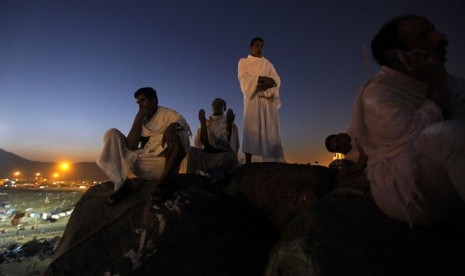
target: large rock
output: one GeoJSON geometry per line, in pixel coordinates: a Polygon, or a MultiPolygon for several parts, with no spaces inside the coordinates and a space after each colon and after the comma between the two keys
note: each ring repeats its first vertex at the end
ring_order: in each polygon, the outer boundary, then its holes
{"type": "Polygon", "coordinates": [[[255,209],[222,193],[220,187],[213,184],[206,178],[190,175],[181,175],[169,185],[177,191],[154,211],[147,211],[146,205],[151,183],[141,183],[139,189],[116,206],[109,207],[104,204],[104,200],[112,191],[112,183],[101,184],[88,190],[77,204],[67,226],[54,258],[45,275],[105,275],[173,275],[262,275],[270,249],[278,237],[278,233],[271,223],[255,209]]]}
{"type": "Polygon", "coordinates": [[[300,213],[316,203],[318,199],[330,192],[333,187],[333,175],[327,167],[312,165],[291,164],[279,163],[253,163],[239,169],[232,180],[229,189],[230,193],[242,196],[267,215],[272,222],[281,230],[300,213]]]}
{"type": "Polygon", "coordinates": [[[142,183],[140,189],[117,206],[109,207],[104,204],[104,198],[112,192],[112,183],[102,184],[91,189],[81,198],[74,211],[46,275],[101,275],[106,272],[110,275],[269,275],[371,275],[465,275],[465,219],[460,223],[410,229],[406,224],[390,219],[380,212],[370,197],[368,179],[362,174],[356,174],[334,186],[329,168],[318,166],[263,163],[241,167],[227,188],[230,195],[223,192],[221,186],[213,184],[209,179],[190,175],[182,175],[169,185],[176,192],[153,212],[146,212],[145,203],[151,183],[142,183]]]}
{"type": "Polygon", "coordinates": [[[315,276],[364,275],[368,276],[377,275],[387,276],[408,275],[465,275],[465,219],[458,223],[449,223],[432,227],[418,227],[411,229],[404,223],[392,220],[379,211],[369,193],[369,183],[364,174],[360,173],[355,175],[343,182],[338,183],[335,190],[321,199],[309,209],[303,212],[293,221],[289,224],[270,254],[266,275],[270,276],[299,275],[315,276]]]}

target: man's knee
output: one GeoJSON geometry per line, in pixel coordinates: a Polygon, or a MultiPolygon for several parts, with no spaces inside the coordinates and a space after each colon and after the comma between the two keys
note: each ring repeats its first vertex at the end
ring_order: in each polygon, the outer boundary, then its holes
{"type": "Polygon", "coordinates": [[[444,121],[432,125],[424,129],[424,130],[418,138],[416,143],[420,146],[434,151],[438,149],[438,147],[446,147],[453,146],[457,144],[464,144],[461,142],[465,140],[465,131],[460,125],[453,121],[444,121]]]}
{"type": "Polygon", "coordinates": [[[187,154],[183,147],[181,143],[177,142],[172,145],[172,147],[168,147],[164,149],[163,155],[164,155],[166,159],[172,159],[170,158],[180,159],[184,158],[187,154]]]}
{"type": "Polygon", "coordinates": [[[421,165],[430,169],[437,167],[441,167],[442,170],[445,170],[452,160],[456,161],[464,156],[465,152],[465,133],[461,127],[453,121],[444,121],[430,126],[425,129],[415,142],[415,152],[421,165]]]}
{"type": "Polygon", "coordinates": [[[104,139],[103,137],[104,142],[109,141],[111,139],[124,137],[124,136],[119,130],[115,128],[110,128],[112,129],[107,130],[104,135],[104,139]]]}

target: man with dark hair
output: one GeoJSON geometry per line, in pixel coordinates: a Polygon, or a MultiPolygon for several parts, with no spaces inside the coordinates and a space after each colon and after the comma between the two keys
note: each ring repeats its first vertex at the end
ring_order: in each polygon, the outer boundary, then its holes
{"type": "MultiPolygon", "coordinates": [[[[238,167],[238,159],[237,155],[239,147],[238,129],[234,122],[235,116],[232,109],[226,109],[226,102],[220,98],[215,98],[212,103],[212,115],[206,118],[204,109],[200,109],[198,116],[200,122],[200,126],[195,137],[194,142],[195,147],[191,147],[188,157],[187,169],[187,173],[198,173],[199,171],[210,174],[213,178],[217,175],[231,174],[238,167]]],[[[221,179],[213,179],[220,181],[221,179]]]]}
{"type": "Polygon", "coordinates": [[[328,151],[334,153],[340,153],[345,154],[349,153],[352,149],[353,147],[351,143],[351,137],[346,133],[340,133],[338,134],[333,134],[328,136],[325,140],[325,146],[328,151]]]}
{"type": "Polygon", "coordinates": [[[262,56],[264,45],[264,40],[259,37],[251,39],[250,48],[250,53],[247,58],[240,58],[238,65],[238,77],[244,98],[244,112],[242,149],[245,154],[247,164],[251,164],[252,155],[258,155],[263,157],[263,161],[268,162],[284,162],[284,155],[280,135],[278,111],[281,105],[279,95],[280,79],[272,63],[262,56]]]}
{"type": "Polygon", "coordinates": [[[365,154],[361,146],[347,133],[331,134],[325,140],[325,145],[328,151],[334,153],[340,153],[344,154],[344,159],[347,160],[348,165],[347,165],[339,170],[336,175],[337,179],[341,179],[352,173],[360,172],[364,170],[366,166],[368,157],[365,154]]]}
{"type": "Polygon", "coordinates": [[[105,133],[103,150],[96,164],[105,172],[114,183],[116,189],[106,200],[107,205],[115,205],[133,190],[131,178],[137,176],[142,179],[158,181],[157,189],[162,191],[169,177],[178,172],[179,166],[189,149],[189,137],[191,133],[189,126],[182,115],[175,111],[166,107],[159,106],[156,91],[150,87],[145,87],[137,90],[134,95],[136,102],[139,106],[139,110],[135,118],[127,138],[117,129],[110,129],[105,133]]]}
{"type": "Polygon", "coordinates": [[[429,19],[414,15],[409,15],[396,18],[382,27],[371,43],[373,56],[381,66],[377,75],[362,87],[355,100],[350,129],[369,157],[366,172],[371,184],[371,192],[375,202],[382,211],[392,218],[407,222],[411,225],[433,224],[452,217],[465,214],[465,81],[447,74],[445,65],[446,57],[447,36],[435,30],[429,19]]]}
{"type": "Polygon", "coordinates": [[[418,15],[406,15],[395,18],[389,22],[389,24],[384,25],[374,37],[371,43],[372,55],[376,62],[381,66],[385,65],[389,65],[392,61],[392,55],[386,55],[386,51],[392,51],[393,49],[406,50],[404,42],[398,34],[397,30],[401,24],[408,20],[418,18],[418,15]]]}

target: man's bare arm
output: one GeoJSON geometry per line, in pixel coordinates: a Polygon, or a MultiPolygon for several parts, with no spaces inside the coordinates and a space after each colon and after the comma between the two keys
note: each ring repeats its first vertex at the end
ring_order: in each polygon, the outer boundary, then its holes
{"type": "Polygon", "coordinates": [[[206,120],[205,113],[204,109],[200,109],[199,112],[198,116],[200,123],[200,141],[202,145],[206,148],[210,148],[211,145],[209,143],[208,136],[208,132],[206,124],[206,120]]]}
{"type": "Polygon", "coordinates": [[[268,89],[276,86],[276,84],[275,80],[269,77],[264,76],[260,76],[258,80],[257,89],[257,91],[264,91],[268,89]]]}
{"type": "Polygon", "coordinates": [[[142,127],[143,118],[145,117],[145,113],[146,113],[143,109],[139,109],[139,110],[135,117],[133,124],[129,133],[127,137],[127,145],[128,149],[132,150],[136,150],[138,147],[140,139],[141,139],[142,127]]]}
{"type": "Polygon", "coordinates": [[[428,98],[435,102],[442,109],[445,120],[453,118],[452,101],[448,78],[447,71],[443,64],[439,60],[436,54],[431,51],[419,50],[415,50],[408,53],[399,52],[399,57],[403,71],[407,74],[426,83],[429,87],[428,98]]]}
{"type": "Polygon", "coordinates": [[[230,141],[232,130],[232,126],[235,118],[235,114],[234,114],[232,109],[228,109],[226,118],[227,128],[226,126],[228,142],[230,141]]]}

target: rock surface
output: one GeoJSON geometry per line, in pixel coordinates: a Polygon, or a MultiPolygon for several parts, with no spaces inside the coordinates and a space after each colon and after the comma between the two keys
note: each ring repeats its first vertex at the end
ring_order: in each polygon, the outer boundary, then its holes
{"type": "Polygon", "coordinates": [[[405,224],[388,218],[378,210],[369,193],[369,184],[363,173],[356,174],[334,185],[332,174],[327,167],[317,166],[264,163],[256,163],[240,168],[229,184],[221,185],[213,184],[208,178],[191,175],[181,175],[171,183],[173,195],[151,212],[145,211],[151,183],[142,183],[137,191],[115,207],[107,207],[103,201],[112,191],[112,183],[107,183],[93,187],[78,202],[55,254],[55,258],[44,275],[162,275],[310,275],[314,276],[365,275],[465,275],[465,221],[432,227],[419,227],[411,229],[405,224]]]}
{"type": "Polygon", "coordinates": [[[250,165],[244,166],[236,173],[231,182],[229,189],[230,193],[242,196],[263,212],[275,224],[278,229],[283,230],[287,225],[291,221],[301,212],[307,209],[318,201],[318,199],[327,194],[333,189],[333,176],[327,167],[312,165],[285,164],[283,163],[253,163],[250,165]]]}
{"type": "Polygon", "coordinates": [[[77,204],[63,235],[62,239],[55,253],[55,257],[45,275],[103,275],[104,273],[124,275],[260,275],[264,269],[270,249],[278,237],[278,233],[270,222],[248,205],[238,202],[221,192],[218,186],[212,184],[208,178],[191,175],[180,175],[170,186],[177,191],[154,212],[146,212],[145,201],[149,194],[149,188],[143,184],[138,190],[116,206],[109,207],[104,204],[104,200],[112,191],[112,183],[101,184],[90,189],[77,204]]]}
{"type": "Polygon", "coordinates": [[[338,183],[335,190],[321,199],[309,209],[303,212],[293,221],[288,225],[272,251],[267,268],[266,275],[310,275],[314,276],[323,275],[364,275],[368,276],[377,275],[465,275],[465,223],[453,223],[432,227],[419,227],[411,229],[404,223],[392,220],[380,212],[371,198],[369,191],[369,184],[362,172],[353,176],[342,183],[338,183]]]}

